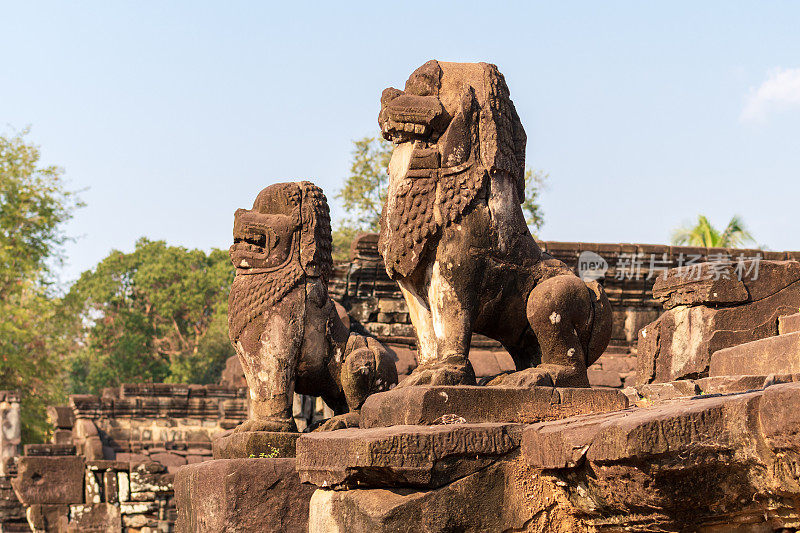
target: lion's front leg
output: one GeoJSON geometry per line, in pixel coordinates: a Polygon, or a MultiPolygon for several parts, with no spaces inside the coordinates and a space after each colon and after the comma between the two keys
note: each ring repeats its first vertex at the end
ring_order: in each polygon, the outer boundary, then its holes
{"type": "Polygon", "coordinates": [[[474,372],[468,359],[469,347],[471,336],[471,313],[463,307],[451,281],[442,272],[437,261],[426,272],[422,283],[416,284],[408,279],[398,282],[408,306],[411,319],[417,334],[419,366],[398,386],[406,386],[426,384],[439,385],[475,384],[474,372]]]}
{"type": "Polygon", "coordinates": [[[303,336],[305,294],[302,289],[293,291],[271,309],[246,327],[234,345],[243,367],[250,391],[250,419],[237,427],[237,431],[297,431],[292,412],[296,373],[303,336]]]}

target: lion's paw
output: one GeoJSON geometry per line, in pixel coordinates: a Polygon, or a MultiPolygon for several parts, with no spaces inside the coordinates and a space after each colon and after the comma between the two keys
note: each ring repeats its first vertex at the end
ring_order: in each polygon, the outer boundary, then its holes
{"type": "Polygon", "coordinates": [[[516,387],[528,388],[536,386],[541,386],[554,387],[554,381],[552,377],[546,370],[535,367],[515,372],[500,375],[487,383],[487,386],[493,386],[516,387]]]}
{"type": "Polygon", "coordinates": [[[351,428],[358,428],[360,423],[360,412],[349,412],[344,414],[335,416],[327,420],[314,429],[313,432],[333,431],[335,430],[351,428]]]}
{"type": "Polygon", "coordinates": [[[417,367],[411,374],[397,385],[397,387],[404,387],[420,385],[439,385],[443,386],[460,385],[475,385],[476,383],[474,372],[469,364],[433,364],[435,365],[417,367]]]}
{"type": "Polygon", "coordinates": [[[537,386],[558,387],[589,387],[585,372],[570,366],[550,364],[542,364],[538,366],[511,373],[498,376],[487,383],[488,386],[529,387],[537,386]]]}
{"type": "Polygon", "coordinates": [[[245,421],[234,429],[235,432],[297,432],[297,427],[293,418],[289,419],[253,419],[245,421]]]}

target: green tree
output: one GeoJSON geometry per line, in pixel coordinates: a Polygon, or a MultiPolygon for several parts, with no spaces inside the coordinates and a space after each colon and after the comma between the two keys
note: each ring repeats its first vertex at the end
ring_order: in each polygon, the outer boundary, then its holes
{"type": "Polygon", "coordinates": [[[750,243],[756,242],[746,227],[740,216],[734,215],[724,230],[720,231],[713,226],[706,216],[699,214],[697,223],[691,226],[684,226],[673,231],[671,242],[675,245],[681,245],[711,247],[738,248],[750,243]]]}
{"type": "MultiPolygon", "coordinates": [[[[388,176],[387,171],[393,148],[393,144],[378,137],[365,137],[353,142],[353,147],[350,174],[344,181],[344,186],[336,193],[336,198],[340,200],[348,216],[338,224],[333,233],[333,258],[338,261],[345,261],[349,259],[349,248],[356,235],[361,232],[380,232],[379,220],[388,189],[388,176]]],[[[539,193],[544,187],[549,174],[528,169],[525,175],[525,198],[522,204],[527,223],[534,232],[543,225],[543,213],[540,205],[539,193]]]]}
{"type": "Polygon", "coordinates": [[[526,169],[525,176],[525,196],[521,206],[525,216],[526,222],[534,236],[544,223],[544,214],[540,204],[539,194],[546,186],[546,182],[550,175],[540,170],[526,169]]]}
{"type": "Polygon", "coordinates": [[[387,171],[393,148],[391,143],[379,137],[365,137],[353,142],[353,146],[350,174],[344,181],[344,185],[335,195],[341,202],[348,216],[339,223],[333,232],[333,251],[334,259],[340,261],[348,261],[350,244],[359,232],[376,232],[380,230],[379,219],[388,188],[388,176],[387,171]]]}
{"type": "Polygon", "coordinates": [[[65,298],[85,326],[81,346],[69,361],[73,391],[99,392],[102,388],[128,382],[152,381],[158,382],[210,383],[218,380],[226,359],[235,353],[228,340],[227,319],[227,299],[234,273],[226,251],[215,249],[208,254],[200,250],[190,250],[142,238],[131,253],[113,251],[92,270],[83,273],[65,298]]]}
{"type": "Polygon", "coordinates": [[[62,400],[63,356],[69,343],[64,315],[58,304],[55,270],[62,262],[62,246],[69,240],[62,228],[81,204],[75,193],[66,189],[60,167],[41,165],[39,148],[26,139],[27,129],[15,134],[0,137],[0,358],[0,389],[19,389],[23,407],[21,411],[23,442],[41,442],[46,438],[49,426],[45,410],[47,406],[62,400]]]}

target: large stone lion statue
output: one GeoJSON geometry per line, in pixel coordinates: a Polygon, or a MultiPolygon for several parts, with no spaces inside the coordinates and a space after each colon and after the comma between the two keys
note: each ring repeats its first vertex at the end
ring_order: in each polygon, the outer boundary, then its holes
{"type": "MultiPolygon", "coordinates": [[[[342,319],[328,293],[326,285],[332,269],[329,208],[322,190],[310,182],[273,184],[259,192],[251,210],[236,210],[230,257],[237,271],[229,297],[229,328],[230,338],[241,361],[251,396],[251,419],[239,426],[238,431],[297,431],[292,414],[293,392],[322,397],[340,418],[338,427],[357,425],[357,419],[343,414],[357,412],[369,394],[388,389],[397,382],[396,367],[388,353],[378,341],[349,331],[348,321],[342,319]]],[[[328,424],[328,430],[338,426],[328,424]]]]}
{"type": "Polygon", "coordinates": [[[489,384],[520,385],[589,386],[586,368],[603,353],[611,337],[611,307],[601,286],[595,282],[584,283],[565,264],[542,252],[528,229],[520,206],[524,197],[526,136],[503,77],[495,65],[483,63],[446,63],[432,60],[419,67],[407,80],[404,91],[389,87],[382,94],[379,122],[383,136],[396,144],[389,167],[390,180],[388,197],[383,208],[379,246],[388,274],[400,284],[417,334],[419,367],[400,385],[474,383],[475,379],[468,357],[471,337],[474,331],[500,341],[514,359],[518,372],[498,377],[489,384]]]}

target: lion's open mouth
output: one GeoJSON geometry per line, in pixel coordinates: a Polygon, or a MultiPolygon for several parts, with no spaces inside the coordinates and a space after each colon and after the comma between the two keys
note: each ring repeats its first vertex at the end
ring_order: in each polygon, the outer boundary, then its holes
{"type": "Polygon", "coordinates": [[[266,233],[256,232],[247,232],[240,236],[234,236],[234,242],[230,253],[255,258],[265,258],[268,252],[267,248],[268,240],[266,233]]]}
{"type": "Polygon", "coordinates": [[[424,140],[444,131],[450,119],[437,97],[409,95],[395,89],[387,89],[382,97],[382,109],[380,113],[379,120],[384,138],[397,143],[413,140],[424,140]]]}
{"type": "Polygon", "coordinates": [[[233,236],[234,242],[230,249],[230,254],[233,265],[239,270],[273,268],[282,264],[289,258],[293,232],[295,228],[295,224],[292,218],[285,215],[263,214],[250,210],[237,210],[235,215],[233,236]]]}
{"type": "Polygon", "coordinates": [[[234,245],[239,243],[248,245],[252,247],[259,247],[263,248],[266,244],[267,239],[265,233],[261,232],[253,231],[249,231],[245,230],[245,234],[240,237],[234,237],[234,245]]]}
{"type": "Polygon", "coordinates": [[[382,125],[382,130],[385,137],[389,137],[393,142],[404,142],[416,139],[422,139],[428,137],[431,131],[430,126],[423,124],[419,124],[408,122],[397,122],[388,118],[382,125]]]}
{"type": "MultiPolygon", "coordinates": [[[[235,239],[233,244],[230,248],[230,255],[232,259],[232,263],[238,268],[251,268],[267,259],[268,253],[263,244],[257,244],[248,240],[241,240],[235,239]]],[[[261,242],[266,242],[265,237],[261,242]]]]}

